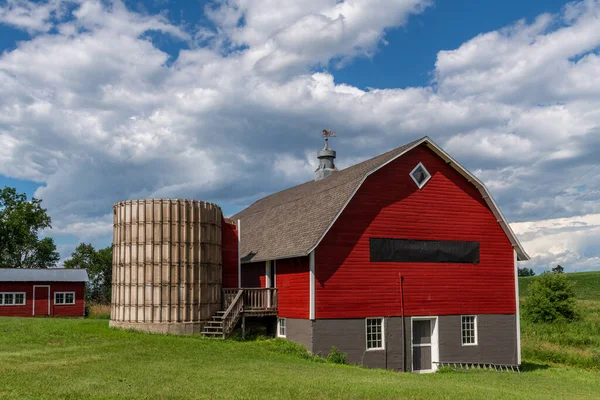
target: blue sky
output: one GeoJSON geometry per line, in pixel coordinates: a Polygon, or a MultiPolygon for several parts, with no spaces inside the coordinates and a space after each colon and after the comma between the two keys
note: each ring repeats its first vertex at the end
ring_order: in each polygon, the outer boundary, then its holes
{"type": "Polygon", "coordinates": [[[528,265],[540,271],[558,262],[572,270],[598,269],[600,256],[595,240],[600,240],[599,169],[595,167],[600,140],[598,61],[600,8],[598,1],[506,1],[502,2],[403,0],[306,1],[300,8],[295,1],[260,0],[252,2],[129,1],[57,0],[29,3],[17,0],[0,1],[0,183],[42,198],[52,216],[54,229],[45,233],[54,237],[64,259],[80,240],[103,246],[110,242],[110,208],[116,200],[145,197],[189,197],[218,202],[229,215],[262,196],[312,178],[321,128],[335,129],[339,166],[345,167],[427,134],[484,180],[534,259],[528,265]]]}

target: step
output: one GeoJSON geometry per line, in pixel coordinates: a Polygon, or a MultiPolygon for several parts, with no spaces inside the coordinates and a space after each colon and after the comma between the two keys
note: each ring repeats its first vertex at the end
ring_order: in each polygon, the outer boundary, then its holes
{"type": "Polygon", "coordinates": [[[208,321],[205,326],[220,327],[224,326],[223,325],[223,322],[221,321],[208,321]]]}
{"type": "Polygon", "coordinates": [[[213,331],[211,332],[220,331],[222,332],[223,330],[222,326],[209,326],[205,325],[203,329],[203,330],[208,331],[213,331]]]}
{"type": "Polygon", "coordinates": [[[222,332],[224,330],[222,326],[203,326],[205,327],[201,330],[212,331],[220,331],[222,332]]]}
{"type": "Polygon", "coordinates": [[[222,337],[223,335],[223,333],[219,332],[220,333],[214,332],[206,332],[202,331],[201,334],[205,336],[213,336],[222,337]]]}

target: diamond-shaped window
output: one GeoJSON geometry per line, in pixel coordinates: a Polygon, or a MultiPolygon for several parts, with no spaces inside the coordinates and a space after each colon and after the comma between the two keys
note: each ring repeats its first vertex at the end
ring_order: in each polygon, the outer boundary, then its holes
{"type": "Polygon", "coordinates": [[[426,184],[431,177],[431,176],[422,163],[420,163],[411,171],[410,175],[413,180],[417,185],[420,189],[426,184]]]}

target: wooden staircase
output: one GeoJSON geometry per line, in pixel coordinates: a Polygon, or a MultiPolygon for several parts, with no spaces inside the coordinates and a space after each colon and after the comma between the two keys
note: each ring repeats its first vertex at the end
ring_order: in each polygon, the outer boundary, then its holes
{"type": "Polygon", "coordinates": [[[207,324],[202,329],[201,334],[209,337],[224,338],[228,337],[233,331],[239,320],[249,316],[259,317],[266,316],[277,316],[278,309],[277,288],[237,288],[235,289],[223,289],[222,298],[222,310],[217,312],[207,324]]]}
{"type": "Polygon", "coordinates": [[[203,328],[201,333],[206,336],[213,337],[224,337],[223,324],[223,317],[226,311],[218,311],[212,318],[203,328]]]}

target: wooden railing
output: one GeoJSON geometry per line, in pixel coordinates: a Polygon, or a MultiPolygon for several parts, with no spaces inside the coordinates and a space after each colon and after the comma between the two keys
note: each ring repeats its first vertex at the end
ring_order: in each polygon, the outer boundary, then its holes
{"type": "Polygon", "coordinates": [[[276,288],[248,288],[242,289],[244,292],[244,310],[247,311],[270,310],[277,310],[278,306],[278,292],[276,288]]]}
{"type": "Polygon", "coordinates": [[[226,310],[229,306],[237,294],[240,289],[236,288],[232,289],[223,289],[222,292],[222,308],[220,309],[226,310]]]}
{"type": "Polygon", "coordinates": [[[278,306],[278,292],[276,288],[237,288],[233,289],[223,289],[222,294],[222,308],[227,309],[241,289],[243,292],[244,310],[248,311],[269,310],[277,310],[278,306]]]}
{"type": "Polygon", "coordinates": [[[231,301],[224,314],[222,318],[223,324],[223,338],[227,337],[231,333],[238,321],[243,311],[244,307],[243,291],[242,289],[238,289],[236,294],[231,301]]]}

